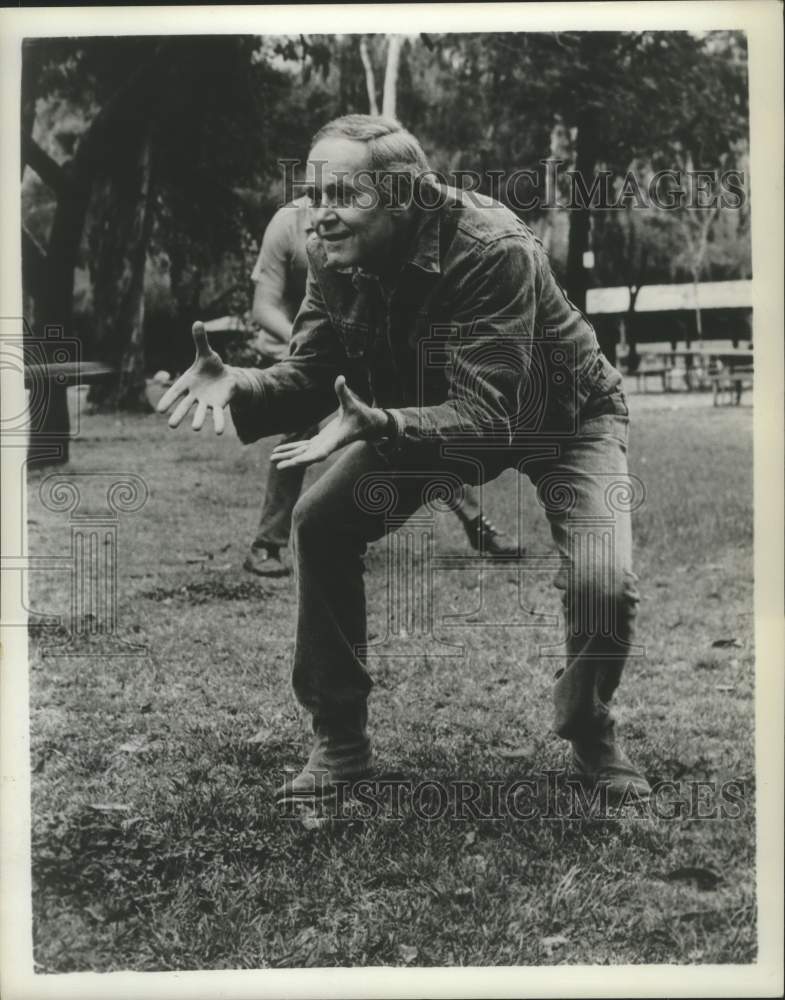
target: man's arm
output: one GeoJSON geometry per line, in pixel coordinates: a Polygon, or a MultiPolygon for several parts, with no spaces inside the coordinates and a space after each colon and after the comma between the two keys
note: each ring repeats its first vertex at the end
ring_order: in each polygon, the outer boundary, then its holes
{"type": "Polygon", "coordinates": [[[267,335],[285,347],[289,343],[292,332],[292,323],[283,308],[283,298],[277,296],[277,290],[260,280],[255,287],[252,308],[252,319],[261,326],[267,335]]]}
{"type": "Polygon", "coordinates": [[[293,234],[292,218],[296,216],[296,209],[287,205],[274,214],[265,231],[259,255],[251,276],[255,284],[254,298],[252,306],[252,316],[272,339],[284,346],[288,344],[292,333],[292,318],[287,311],[285,295],[293,234]]]}
{"type": "Polygon", "coordinates": [[[295,319],[290,352],[286,358],[267,369],[237,369],[243,374],[244,384],[231,400],[230,407],[233,420],[240,440],[247,444],[269,435],[288,432],[313,425],[335,410],[336,400],[334,388],[335,381],[348,365],[345,351],[334,330],[324,303],[318,281],[310,270],[305,298],[295,319]]]}

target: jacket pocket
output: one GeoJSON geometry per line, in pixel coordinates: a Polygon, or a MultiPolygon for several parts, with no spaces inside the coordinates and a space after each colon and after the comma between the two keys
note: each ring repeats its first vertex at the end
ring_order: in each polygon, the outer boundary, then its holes
{"type": "Polygon", "coordinates": [[[580,383],[586,397],[590,398],[607,395],[622,387],[623,381],[621,374],[608,360],[602,353],[598,352],[589,365],[580,375],[580,383]]]}
{"type": "Polygon", "coordinates": [[[349,358],[360,358],[365,356],[368,346],[370,333],[368,325],[349,321],[332,317],[333,324],[346,353],[349,358]]]}

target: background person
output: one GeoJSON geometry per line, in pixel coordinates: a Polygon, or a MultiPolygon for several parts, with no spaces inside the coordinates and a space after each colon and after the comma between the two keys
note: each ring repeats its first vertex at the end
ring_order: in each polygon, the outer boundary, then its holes
{"type": "MultiPolygon", "coordinates": [[[[288,354],[293,322],[305,294],[308,263],[305,248],[307,239],[312,231],[310,204],[307,198],[300,197],[277,211],[266,228],[257,261],[251,276],[255,284],[252,315],[260,327],[257,342],[268,366],[283,359],[288,354]]],[[[292,511],[301,493],[305,471],[303,466],[280,469],[273,463],[269,463],[265,494],[257,530],[244,564],[246,570],[263,576],[278,576],[287,574],[291,571],[280,556],[289,543],[292,511]]],[[[318,429],[318,424],[285,434],[280,443],[289,443],[311,437],[318,429]]]]}

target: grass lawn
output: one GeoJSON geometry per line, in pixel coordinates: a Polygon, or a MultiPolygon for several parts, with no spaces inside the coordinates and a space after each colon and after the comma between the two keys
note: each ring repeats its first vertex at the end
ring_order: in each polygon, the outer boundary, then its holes
{"type": "MultiPolygon", "coordinates": [[[[733,816],[668,818],[647,813],[570,819],[559,810],[533,819],[424,818],[407,804],[396,818],[283,818],[271,798],[285,767],[302,763],[308,744],[307,720],[293,702],[288,677],[295,612],[292,581],[249,578],[240,567],[255,526],[271,441],[245,449],[234,436],[169,432],[162,417],[83,416],[68,471],[135,473],[150,487],[145,507],[118,520],[118,626],[121,637],[142,647],[132,656],[46,654],[59,633],[31,626],[30,685],[35,960],[39,972],[387,965],[517,965],[574,963],[745,963],[756,958],[753,723],[752,408],[660,408],[633,398],[632,471],[646,483],[647,501],[635,515],[636,557],[642,592],[638,639],[645,654],[631,660],[618,694],[618,713],[624,745],[652,782],[674,779],[683,798],[695,793],[695,782],[739,781],[743,796],[733,816]]],[[[434,641],[386,647],[372,661],[371,727],[383,771],[417,780],[511,781],[565,766],[567,746],[550,733],[550,684],[556,664],[537,653],[561,634],[545,617],[561,610],[549,573],[470,568],[437,570],[433,598],[437,635],[463,644],[463,656],[434,641]]],[[[548,527],[528,485],[507,472],[485,490],[486,512],[494,522],[514,532],[517,518],[531,554],[552,552],[548,527]]],[[[34,472],[28,490],[29,552],[64,557],[70,552],[69,515],[48,510],[38,496],[43,473],[34,472]]],[[[367,582],[371,633],[386,633],[386,546],[381,542],[369,551],[367,582]]],[[[31,603],[37,612],[69,614],[67,575],[31,573],[31,603]]],[[[434,523],[437,556],[467,554],[463,531],[448,513],[434,523]]],[[[89,478],[79,479],[87,511],[99,500],[89,478]]],[[[559,782],[556,801],[563,804],[569,791],[559,782]]]]}

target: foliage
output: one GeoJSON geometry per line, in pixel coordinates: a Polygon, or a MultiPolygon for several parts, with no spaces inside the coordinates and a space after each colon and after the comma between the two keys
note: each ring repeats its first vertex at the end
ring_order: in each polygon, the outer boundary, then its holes
{"type": "MultiPolygon", "coordinates": [[[[359,35],[213,36],[40,39],[25,43],[22,125],[60,166],[72,163],[92,125],[119,94],[138,86],[140,107],[152,132],[152,223],[147,256],[147,350],[169,369],[187,361],[189,323],[220,309],[248,309],[251,291],[247,276],[262,233],[282,195],[279,159],[302,159],[315,128],[336,114],[369,110],[359,35]],[[157,86],[144,90],[144,67],[161,75],[157,86]]],[[[746,44],[742,34],[641,31],[406,35],[401,39],[396,113],[420,137],[439,171],[477,170],[485,177],[482,190],[490,190],[487,173],[531,169],[542,179],[546,159],[563,158],[559,183],[563,201],[568,170],[590,175],[600,167],[619,179],[630,169],[649,171],[690,163],[699,170],[744,162],[747,139],[746,44]]],[[[672,218],[622,215],[602,219],[594,212],[593,237],[598,253],[597,281],[623,284],[629,259],[624,251],[634,230],[639,256],[645,246],[648,272],[664,280],[682,280],[695,269],[684,252],[697,217],[678,216],[684,231],[677,237],[672,218]]],[[[737,277],[749,273],[748,212],[719,211],[702,240],[700,270],[703,277],[737,277]]],[[[543,235],[562,274],[571,281],[581,243],[591,228],[578,213],[538,206],[520,213],[543,235]]],[[[23,187],[25,224],[41,245],[47,244],[55,205],[50,190],[28,170],[23,187]]],[[[111,198],[89,206],[80,254],[73,264],[79,275],[95,274],[96,233],[113,220],[111,198]]],[[[365,36],[379,91],[388,45],[386,36],[365,36]]],[[[85,303],[97,297],[85,294],[81,276],[74,291],[85,303]]],[[[80,317],[87,333],[91,317],[80,317]]]]}

